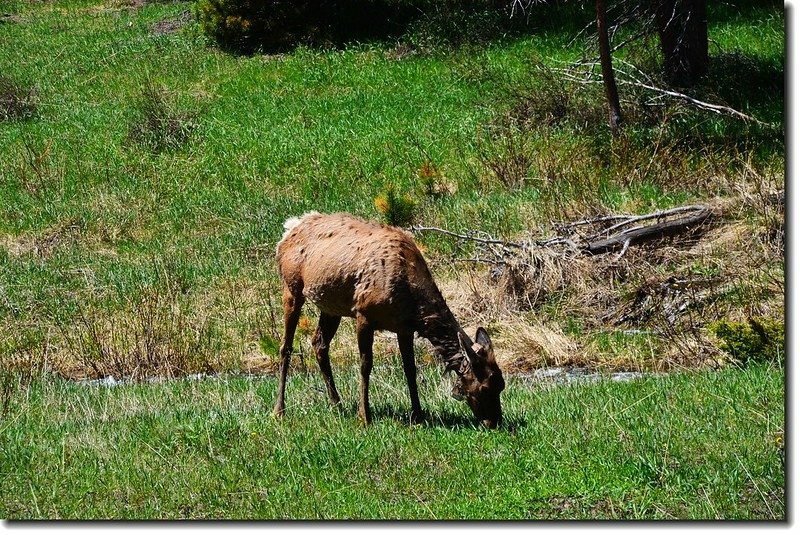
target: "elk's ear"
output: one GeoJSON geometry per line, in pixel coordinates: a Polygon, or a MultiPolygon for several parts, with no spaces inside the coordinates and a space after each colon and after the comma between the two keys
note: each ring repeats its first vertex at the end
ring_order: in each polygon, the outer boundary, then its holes
{"type": "Polygon", "coordinates": [[[475,334],[476,346],[480,349],[476,350],[482,355],[486,362],[490,362],[494,361],[494,347],[492,347],[492,341],[489,337],[489,335],[483,327],[478,327],[478,330],[475,334]]]}
{"type": "Polygon", "coordinates": [[[487,331],[482,327],[478,327],[475,338],[476,342],[482,346],[488,351],[492,351],[493,349],[492,343],[489,336],[487,331]]]}
{"type": "Polygon", "coordinates": [[[481,356],[472,348],[472,344],[467,335],[463,332],[459,332],[458,337],[461,349],[470,365],[472,366],[473,370],[481,364],[482,360],[481,356]]]}

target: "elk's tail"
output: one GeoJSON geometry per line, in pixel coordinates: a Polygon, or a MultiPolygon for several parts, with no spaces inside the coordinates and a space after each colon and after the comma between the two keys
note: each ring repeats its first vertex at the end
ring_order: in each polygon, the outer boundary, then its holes
{"type": "Polygon", "coordinates": [[[305,218],[312,215],[319,215],[319,212],[313,211],[305,213],[301,216],[297,216],[291,217],[286,220],[283,225],[284,231],[283,235],[281,239],[278,243],[279,244],[284,241],[291,231],[293,229],[305,218]]]}

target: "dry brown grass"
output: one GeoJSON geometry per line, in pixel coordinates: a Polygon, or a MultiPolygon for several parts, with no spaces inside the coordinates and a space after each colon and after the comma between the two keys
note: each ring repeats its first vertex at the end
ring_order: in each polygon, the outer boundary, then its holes
{"type": "MultiPolygon", "coordinates": [[[[460,277],[454,278],[452,272],[441,277],[440,286],[447,302],[468,333],[473,333],[478,326],[487,326],[490,330],[497,359],[504,370],[527,371],[544,366],[576,364],[580,359],[580,343],[564,334],[558,326],[540,321],[528,312],[534,307],[528,306],[546,291],[532,281],[543,280],[539,277],[520,277],[525,280],[493,280],[490,270],[476,265],[465,271],[461,265],[460,277]],[[536,295],[526,295],[525,289],[536,286],[536,295]]],[[[554,277],[550,282],[555,287],[563,280],[554,277]]]]}
{"type": "Polygon", "coordinates": [[[228,367],[221,358],[224,341],[219,337],[213,319],[190,308],[188,303],[172,290],[152,289],[144,291],[120,310],[113,312],[84,308],[69,325],[59,325],[64,346],[64,356],[55,363],[62,375],[96,378],[111,376],[116,378],[141,379],[152,376],[174,377],[196,372],[214,373],[228,367]]]}
{"type": "Polygon", "coordinates": [[[437,270],[445,275],[444,293],[457,317],[469,325],[488,325],[498,347],[499,359],[508,370],[525,371],[542,366],[587,365],[607,368],[664,370],[722,365],[730,359],[719,350],[719,344],[705,327],[717,319],[745,321],[750,317],[767,317],[782,321],[784,310],[784,208],[781,177],[766,170],[756,172],[748,159],[734,162],[735,175],[727,174],[714,180],[726,185],[727,195],[711,199],[708,204],[714,214],[713,222],[690,234],[630,247],[624,254],[582,255],[560,248],[530,248],[491,267],[440,264],[437,270]]]}
{"type": "Polygon", "coordinates": [[[43,259],[49,258],[58,248],[73,245],[81,239],[82,231],[80,220],[70,219],[47,228],[42,231],[27,233],[15,236],[9,235],[0,236],[0,246],[12,257],[17,258],[31,255],[43,259]]]}

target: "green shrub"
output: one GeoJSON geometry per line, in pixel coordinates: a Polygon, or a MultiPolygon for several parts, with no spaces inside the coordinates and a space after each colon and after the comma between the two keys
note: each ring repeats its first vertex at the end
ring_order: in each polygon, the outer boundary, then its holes
{"type": "Polygon", "coordinates": [[[783,363],[785,359],[785,327],[783,323],[769,318],[749,318],[747,323],[722,320],[711,323],[708,328],[721,342],[720,347],[743,364],[759,362],[778,362],[783,363]]]}
{"type": "Polygon", "coordinates": [[[414,200],[408,196],[400,194],[393,185],[386,186],[382,194],[375,198],[374,204],[376,208],[381,214],[385,223],[394,226],[407,226],[411,224],[415,218],[416,204],[414,200]]]}
{"type": "Polygon", "coordinates": [[[241,52],[250,53],[260,50],[267,52],[277,52],[289,50],[298,45],[319,46],[336,45],[358,40],[373,38],[380,35],[391,35],[404,26],[412,2],[405,0],[326,0],[316,1],[258,0],[199,0],[196,9],[197,18],[204,32],[223,48],[241,52]]]}
{"type": "Polygon", "coordinates": [[[310,2],[242,0],[199,0],[196,9],[197,18],[205,33],[224,48],[248,52],[261,48],[275,50],[282,49],[312,37],[312,20],[313,10],[310,2]]]}
{"type": "Polygon", "coordinates": [[[427,47],[443,43],[458,44],[467,41],[483,41],[503,31],[500,24],[509,20],[504,11],[509,5],[493,0],[322,0],[315,1],[258,0],[197,0],[196,15],[203,32],[224,49],[246,53],[287,51],[299,45],[314,46],[337,46],[358,41],[397,38],[407,33],[414,44],[427,47]]]}

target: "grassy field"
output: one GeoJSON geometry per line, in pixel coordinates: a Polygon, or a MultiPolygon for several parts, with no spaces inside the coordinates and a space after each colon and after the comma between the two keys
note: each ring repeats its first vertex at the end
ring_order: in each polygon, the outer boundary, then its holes
{"type": "Polygon", "coordinates": [[[412,427],[407,421],[410,405],[399,364],[378,366],[373,374],[374,425],[364,429],[356,420],[357,373],[339,374],[345,408],[341,413],[329,407],[316,372],[294,374],[289,381],[287,417],[278,423],[270,414],[276,383],[270,379],[236,377],[122,385],[114,387],[81,385],[66,381],[37,382],[7,408],[0,429],[0,517],[11,518],[442,519],[777,519],[785,517],[783,380],[780,371],[762,366],[741,370],[672,374],[633,381],[547,386],[518,377],[511,379],[504,397],[506,424],[497,433],[476,427],[469,409],[446,396],[439,369],[423,367],[420,384],[427,421],[412,427]]]}
{"type": "MultiPolygon", "coordinates": [[[[4,0],[0,13],[0,516],[10,518],[784,518],[783,456],[784,201],[784,32],[783,3],[742,0],[710,6],[711,72],[691,95],[747,113],[760,124],[694,109],[621,84],[626,126],[617,138],[608,133],[600,85],[571,83],[563,69],[596,53],[577,33],[592,17],[588,10],[540,6],[526,29],[474,42],[446,42],[420,28],[405,38],[320,50],[302,47],[290,53],[238,56],[215,49],[195,24],[190,0],[4,0]],[[360,429],[352,406],[339,416],[324,405],[308,339],[317,313],[309,308],[300,326],[289,392],[289,419],[280,425],[269,418],[282,311],[273,253],[285,219],[309,210],[347,211],[376,220],[388,191],[413,202],[413,223],[511,240],[552,238],[564,224],[610,214],[642,214],[686,204],[706,204],[715,217],[699,234],[592,257],[545,250],[499,267],[473,261],[477,247],[434,233],[415,234],[454,313],[468,329],[487,325],[510,383],[504,398],[511,426],[495,435],[474,428],[465,407],[449,399],[426,342],[418,342],[428,423],[412,428],[404,422],[407,400],[392,342],[378,342],[374,387],[376,426],[360,429]],[[671,373],[633,382],[546,388],[525,378],[525,372],[549,365],[671,373]],[[87,387],[72,380],[109,377],[133,381],[114,388],[87,387]],[[194,373],[222,374],[223,379],[148,383],[148,377],[180,378],[194,373]],[[734,340],[721,340],[719,324],[733,325],[734,340]],[[762,341],[749,325],[771,327],[762,341]]],[[[347,400],[354,404],[357,356],[352,325],[345,321],[331,351],[347,400]]],[[[633,64],[657,80],[656,44],[650,41],[616,53],[617,67],[633,64]]]]}

